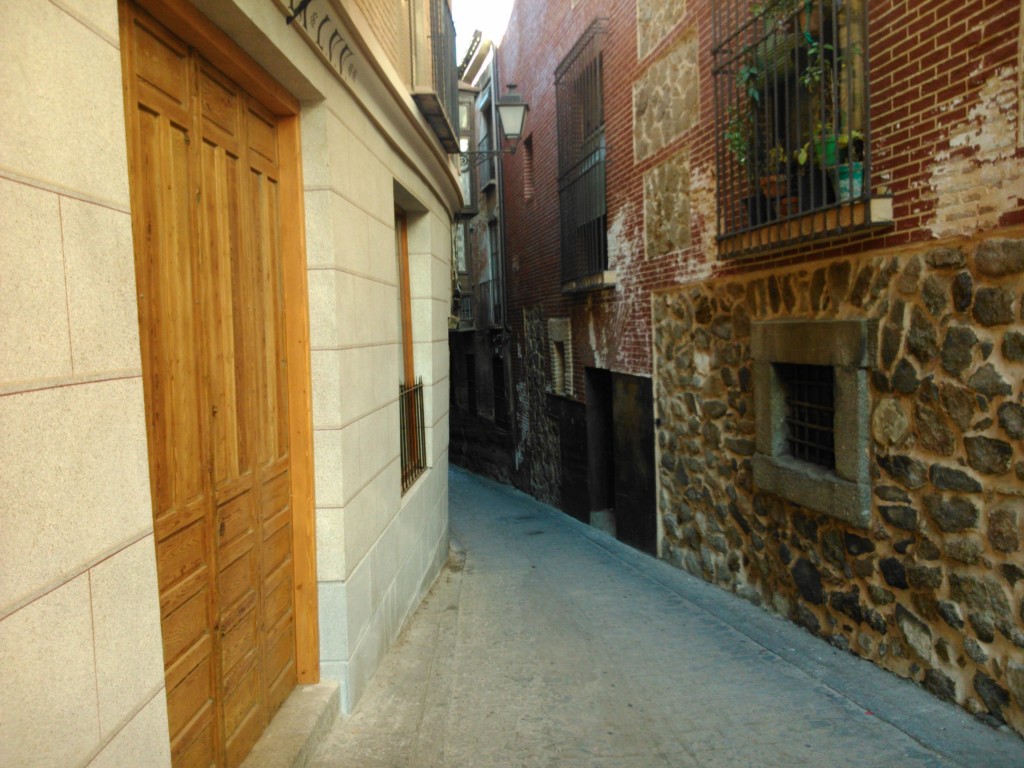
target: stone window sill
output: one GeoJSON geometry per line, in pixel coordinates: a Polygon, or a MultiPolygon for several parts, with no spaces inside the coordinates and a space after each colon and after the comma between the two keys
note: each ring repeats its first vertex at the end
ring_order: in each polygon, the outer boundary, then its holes
{"type": "Polygon", "coordinates": [[[785,456],[771,456],[756,454],[753,458],[754,482],[762,490],[783,497],[799,505],[831,516],[859,528],[869,527],[871,507],[870,488],[868,483],[850,482],[825,469],[785,456]]]}
{"type": "Polygon", "coordinates": [[[581,293],[615,287],[618,283],[617,274],[615,270],[606,270],[602,271],[580,277],[564,282],[561,289],[563,293],[581,293]]]}

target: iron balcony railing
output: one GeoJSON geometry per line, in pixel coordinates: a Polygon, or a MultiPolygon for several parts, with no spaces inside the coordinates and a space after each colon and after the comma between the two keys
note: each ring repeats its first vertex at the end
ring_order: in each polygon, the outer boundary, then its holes
{"type": "Polygon", "coordinates": [[[402,492],[407,491],[426,468],[426,450],[423,396],[423,386],[421,378],[414,385],[407,387],[404,383],[400,384],[399,396],[402,492]]]}
{"type": "MultiPolygon", "coordinates": [[[[441,144],[448,153],[455,154],[460,151],[457,129],[458,119],[458,87],[455,56],[455,30],[447,0],[421,0],[430,4],[429,44],[429,57],[419,54],[422,46],[415,44],[412,65],[413,98],[420,110],[441,144]]],[[[424,6],[418,0],[408,6],[410,14],[418,20],[420,11],[424,6]]],[[[413,36],[420,27],[415,23],[411,23],[409,28],[413,36]]]]}
{"type": "Polygon", "coordinates": [[[718,239],[735,248],[724,253],[772,248],[795,241],[829,236],[872,224],[870,199],[871,151],[865,0],[765,0],[754,5],[747,0],[720,0],[712,5],[716,144],[718,239]]]}
{"type": "Polygon", "coordinates": [[[458,116],[458,82],[456,70],[455,28],[448,0],[431,0],[431,40],[433,81],[438,97],[451,125],[456,125],[458,116]]]}

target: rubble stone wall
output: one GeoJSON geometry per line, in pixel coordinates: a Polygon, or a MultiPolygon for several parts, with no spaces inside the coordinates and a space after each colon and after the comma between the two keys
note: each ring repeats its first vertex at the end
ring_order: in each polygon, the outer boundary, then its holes
{"type": "Polygon", "coordinates": [[[1024,382],[1024,240],[992,239],[904,253],[844,258],[777,271],[726,277],[656,293],[653,298],[655,381],[659,483],[659,552],[664,559],[795,621],[832,643],[923,685],[937,695],[1024,734],[1024,382]],[[757,449],[751,323],[782,320],[862,319],[877,323],[877,352],[869,372],[871,509],[868,529],[857,528],[757,489],[751,467],[757,449]]]}

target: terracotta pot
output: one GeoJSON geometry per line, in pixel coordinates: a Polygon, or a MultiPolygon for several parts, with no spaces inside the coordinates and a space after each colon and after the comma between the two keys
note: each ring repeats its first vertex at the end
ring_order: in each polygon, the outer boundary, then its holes
{"type": "Polygon", "coordinates": [[[787,175],[781,174],[774,174],[767,176],[761,177],[760,182],[762,190],[765,196],[771,199],[783,197],[789,195],[789,187],[787,175]]]}
{"type": "Polygon", "coordinates": [[[784,217],[800,213],[800,206],[799,197],[796,196],[780,197],[775,202],[776,207],[779,217],[784,217]]]}

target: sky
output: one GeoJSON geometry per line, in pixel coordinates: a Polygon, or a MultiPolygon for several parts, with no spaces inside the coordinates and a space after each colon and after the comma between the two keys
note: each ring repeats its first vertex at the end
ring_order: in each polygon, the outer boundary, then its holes
{"type": "Polygon", "coordinates": [[[514,0],[452,0],[452,10],[456,31],[456,39],[457,61],[461,61],[472,38],[473,31],[477,29],[481,30],[485,39],[490,39],[495,43],[499,43],[507,25],[514,0]]]}

